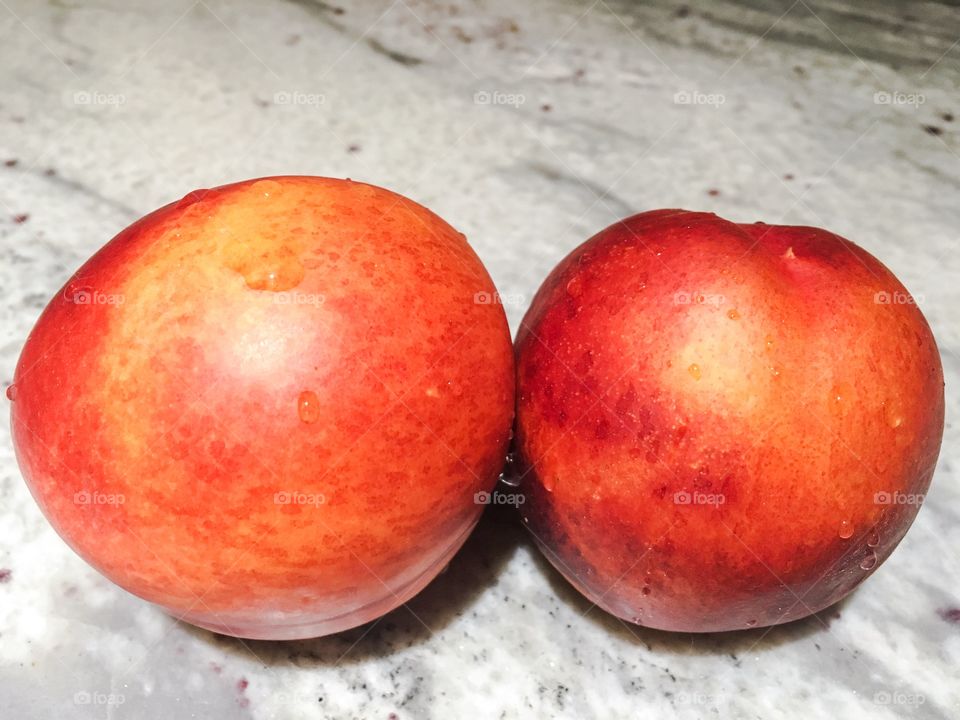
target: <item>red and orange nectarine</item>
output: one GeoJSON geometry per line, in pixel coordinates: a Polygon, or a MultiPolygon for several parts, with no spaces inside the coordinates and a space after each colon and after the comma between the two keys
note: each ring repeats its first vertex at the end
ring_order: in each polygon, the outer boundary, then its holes
{"type": "Polygon", "coordinates": [[[40,507],[60,534],[80,555],[117,584],[197,625],[248,638],[296,638],[324,634],[360,624],[402,603],[422,588],[456,552],[481,514],[474,494],[492,489],[503,462],[513,413],[513,353],[503,308],[474,298],[495,295],[491,279],[463,236],[421,205],[383,189],[356,182],[310,177],[274,177],[196,192],[145,217],[122,232],[86,263],[46,308],[23,349],[13,384],[12,425],[19,464],[40,507]]]}
{"type": "Polygon", "coordinates": [[[552,563],[591,600],[617,616],[654,628],[683,631],[715,631],[783,623],[818,611],[845,596],[889,555],[907,531],[931,480],[940,444],[944,417],[943,374],[934,339],[921,313],[901,284],[880,262],[848,240],[816,228],[734,224],[711,214],[665,210],[640,214],[609,227],[578,248],[555,268],[539,291],[518,332],[517,458],[527,502],[523,509],[527,524],[552,563]]]}

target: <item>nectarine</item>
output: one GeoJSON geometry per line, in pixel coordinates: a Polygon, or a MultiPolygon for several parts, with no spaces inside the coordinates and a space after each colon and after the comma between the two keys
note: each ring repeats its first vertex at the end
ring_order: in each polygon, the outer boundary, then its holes
{"type": "Polygon", "coordinates": [[[39,505],[58,532],[81,556],[117,584],[192,623],[221,632],[252,638],[296,638],[326,634],[365,622],[404,602],[431,580],[461,545],[482,512],[474,494],[491,490],[503,463],[514,407],[513,353],[503,308],[482,299],[496,296],[492,281],[462,235],[424,207],[386,190],[358,182],[310,177],[273,177],[194,192],[132,224],[92,257],[47,306],[23,348],[11,392],[13,433],[20,467],[39,505]]]}
{"type": "Polygon", "coordinates": [[[551,562],[594,603],[622,618],[650,627],[681,631],[715,631],[783,623],[816,612],[845,596],[891,553],[913,521],[931,479],[940,445],[944,418],[943,372],[933,336],[913,298],[883,264],[851,242],[818,228],[734,224],[711,214],[666,210],[640,214],[614,224],[579,247],[555,268],[538,292],[518,332],[517,464],[527,502],[521,510],[530,529],[551,562]]]}

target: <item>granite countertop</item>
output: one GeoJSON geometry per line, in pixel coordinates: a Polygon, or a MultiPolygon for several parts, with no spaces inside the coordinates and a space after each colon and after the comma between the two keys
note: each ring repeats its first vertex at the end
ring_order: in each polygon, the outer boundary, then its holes
{"type": "Polygon", "coordinates": [[[956,384],[960,381],[960,119],[960,10],[945,3],[737,0],[702,3],[552,0],[460,2],[405,0],[333,4],[317,0],[62,3],[2,0],[0,10],[0,382],[9,383],[23,341],[49,297],[92,252],[138,216],[194,189],[272,173],[345,176],[389,187],[422,202],[467,234],[498,285],[514,330],[532,294],[555,262],[590,235],[624,215],[660,207],[702,208],[735,220],[820,225],[856,241],[887,264],[916,295],[941,347],[947,383],[947,426],[937,474],[913,529],[886,564],[852,596],[814,618],[770,629],[711,635],[668,634],[625,624],[591,606],[543,560],[509,510],[491,508],[449,569],[410,603],[374,623],[324,639],[286,643],[252,642],[217,636],[182,624],[109,583],[70,551],[41,516],[16,469],[7,422],[0,423],[0,718],[692,718],[713,717],[954,718],[960,716],[960,502],[956,384]]]}

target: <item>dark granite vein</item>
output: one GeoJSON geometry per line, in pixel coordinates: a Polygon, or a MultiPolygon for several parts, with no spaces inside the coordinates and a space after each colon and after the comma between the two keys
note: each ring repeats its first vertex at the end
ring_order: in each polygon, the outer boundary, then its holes
{"type": "MultiPolygon", "coordinates": [[[[65,178],[57,172],[51,172],[47,169],[32,168],[34,169],[12,170],[19,175],[29,175],[40,179],[45,182],[51,183],[60,188],[84,195],[120,213],[132,221],[140,217],[144,213],[123,203],[108,197],[78,181],[65,178]]],[[[10,169],[16,168],[18,164],[7,165],[10,169]]]]}
{"type": "Polygon", "coordinates": [[[407,66],[417,66],[424,62],[421,58],[414,57],[386,47],[378,40],[374,38],[368,38],[366,42],[369,47],[376,52],[390,59],[399,64],[407,66]]]}
{"type": "Polygon", "coordinates": [[[763,36],[762,42],[776,42],[799,48],[822,50],[833,54],[855,56],[867,62],[876,62],[894,68],[909,67],[923,74],[937,61],[949,61],[944,55],[956,41],[960,27],[960,9],[954,3],[938,2],[924,3],[924,13],[911,14],[911,4],[892,0],[875,0],[871,3],[829,2],[822,0],[806,0],[795,3],[771,0],[725,0],[691,5],[675,0],[654,0],[641,6],[628,0],[609,0],[606,5],[640,36],[647,34],[671,45],[696,47],[718,55],[736,58],[748,50],[758,37],[763,36]],[[705,21],[720,29],[731,30],[744,35],[743,45],[725,46],[679,31],[685,24],[705,21]],[[665,8],[671,10],[675,19],[673,23],[662,23],[665,8]]]}
{"type": "Polygon", "coordinates": [[[537,162],[528,162],[527,167],[542,177],[553,182],[558,182],[572,186],[579,190],[588,189],[594,196],[590,199],[606,206],[608,210],[622,217],[626,217],[634,214],[638,211],[625,200],[612,193],[609,188],[605,188],[598,184],[575,175],[560,171],[547,165],[537,162]]]}

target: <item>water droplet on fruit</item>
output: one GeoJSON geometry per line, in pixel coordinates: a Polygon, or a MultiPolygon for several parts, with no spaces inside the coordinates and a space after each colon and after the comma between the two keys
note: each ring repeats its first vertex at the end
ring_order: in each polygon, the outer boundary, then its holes
{"type": "Polygon", "coordinates": [[[775,378],[773,379],[778,379],[782,373],[782,369],[780,365],[776,364],[772,366],[770,368],[771,375],[775,378]]]}
{"type": "Polygon", "coordinates": [[[691,364],[687,369],[689,373],[695,380],[699,380],[701,377],[701,371],[700,367],[696,364],[691,364]]]}
{"type": "Polygon", "coordinates": [[[266,199],[281,192],[282,186],[279,182],[272,180],[261,180],[254,183],[251,187],[252,190],[266,199]]]}
{"type": "Polygon", "coordinates": [[[859,565],[861,569],[865,570],[869,570],[876,566],[877,562],[877,557],[875,552],[872,551],[862,559],[859,565]]]}
{"type": "Polygon", "coordinates": [[[642,595],[646,596],[650,595],[652,589],[648,586],[644,586],[641,591],[642,595]]]}
{"type": "Polygon", "coordinates": [[[511,487],[518,487],[521,482],[521,477],[516,475],[511,468],[507,467],[500,476],[500,482],[506,486],[511,487]]]}
{"type": "Polygon", "coordinates": [[[876,531],[872,531],[867,540],[868,547],[874,548],[878,546],[880,541],[879,535],[876,531]]]}
{"type": "Polygon", "coordinates": [[[829,398],[829,404],[831,413],[835,416],[840,416],[846,411],[846,403],[852,398],[853,388],[849,383],[844,382],[836,385],[832,388],[829,398]]]}
{"type": "Polygon", "coordinates": [[[548,475],[545,475],[542,480],[542,485],[546,491],[552,493],[559,479],[548,475]]]}
{"type": "Polygon", "coordinates": [[[232,269],[243,275],[246,284],[250,289],[277,292],[289,290],[297,286],[304,279],[305,269],[299,257],[288,247],[278,247],[273,252],[245,255],[240,252],[231,265],[232,269]]]}
{"type": "Polygon", "coordinates": [[[732,309],[728,311],[727,315],[729,319],[733,320],[737,320],[740,316],[737,310],[736,309],[732,309]]]}
{"type": "Polygon", "coordinates": [[[582,282],[579,277],[575,277],[568,281],[566,288],[566,292],[572,297],[576,298],[582,296],[582,282]]]}
{"type": "Polygon", "coordinates": [[[774,340],[772,336],[771,335],[767,335],[765,339],[765,344],[768,351],[770,351],[772,348],[774,344],[774,340]]]}
{"type": "Polygon", "coordinates": [[[16,400],[18,390],[15,384],[10,384],[6,389],[5,393],[7,398],[12,402],[16,400]]]}
{"type": "Polygon", "coordinates": [[[847,520],[843,520],[840,524],[838,533],[840,538],[844,539],[848,539],[852,536],[854,532],[854,528],[852,522],[847,520]]]}
{"type": "Polygon", "coordinates": [[[302,391],[298,398],[298,414],[301,421],[308,424],[316,422],[319,418],[320,411],[318,396],[312,391],[302,391]]]}
{"type": "Polygon", "coordinates": [[[752,619],[747,621],[746,625],[748,626],[746,627],[752,627],[756,626],[757,622],[757,620],[756,619],[752,619]]]}
{"type": "Polygon", "coordinates": [[[175,207],[178,209],[182,209],[188,207],[201,200],[210,191],[206,189],[198,189],[192,191],[186,195],[180,200],[177,203],[175,207]]]}
{"type": "Polygon", "coordinates": [[[899,428],[903,423],[903,414],[897,404],[892,402],[887,402],[885,406],[885,418],[887,423],[890,428],[895,429],[899,428]]]}
{"type": "Polygon", "coordinates": [[[508,453],[505,458],[503,469],[499,477],[499,481],[505,485],[511,487],[519,487],[524,476],[519,474],[513,453],[508,453]]]}

